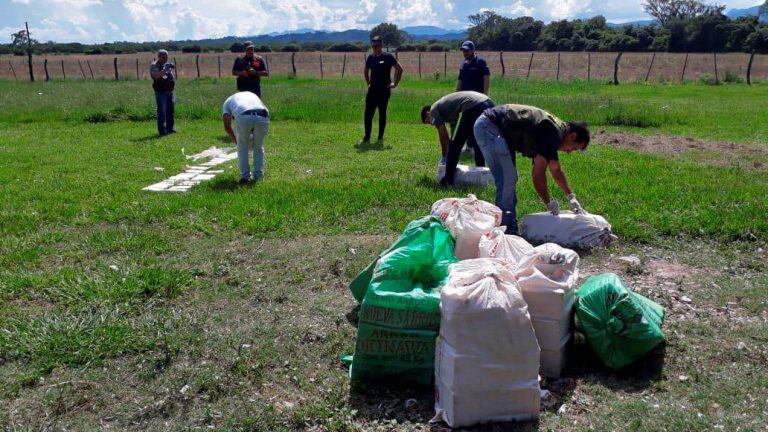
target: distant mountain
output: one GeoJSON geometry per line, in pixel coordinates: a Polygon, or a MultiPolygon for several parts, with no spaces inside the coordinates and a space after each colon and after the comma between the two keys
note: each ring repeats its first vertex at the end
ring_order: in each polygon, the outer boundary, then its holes
{"type": "Polygon", "coordinates": [[[657,20],[636,20],[638,21],[633,21],[621,23],[616,23],[608,22],[606,26],[613,27],[636,26],[638,27],[651,26],[657,24],[657,20]]]}
{"type": "Polygon", "coordinates": [[[313,42],[329,42],[333,43],[350,42],[369,42],[370,34],[368,30],[353,29],[337,32],[315,31],[311,30],[303,32],[298,31],[280,34],[269,34],[246,37],[251,40],[256,44],[283,44],[313,42]]]}
{"type": "Polygon", "coordinates": [[[449,30],[442,28],[434,26],[411,26],[400,29],[412,36],[432,36],[455,35],[460,35],[465,33],[464,31],[456,30],[449,30]]]}
{"type": "MultiPolygon", "coordinates": [[[[732,19],[736,19],[741,17],[750,16],[758,16],[759,12],[760,5],[759,5],[748,8],[738,9],[732,9],[725,14],[732,19]]],[[[768,16],[765,15],[759,18],[761,22],[768,22],[768,16]]]]}

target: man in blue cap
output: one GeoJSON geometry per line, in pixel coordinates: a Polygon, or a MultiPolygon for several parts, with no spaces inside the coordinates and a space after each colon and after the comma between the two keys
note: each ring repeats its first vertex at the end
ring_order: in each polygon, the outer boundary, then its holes
{"type": "Polygon", "coordinates": [[[489,95],[490,71],[485,60],[476,55],[475,50],[475,44],[471,41],[464,41],[461,46],[461,50],[465,59],[460,70],[456,87],[456,91],[473,91],[489,95]]]}

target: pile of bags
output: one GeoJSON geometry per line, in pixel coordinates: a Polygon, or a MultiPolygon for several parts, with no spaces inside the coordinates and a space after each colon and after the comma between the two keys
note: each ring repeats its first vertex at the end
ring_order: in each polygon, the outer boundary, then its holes
{"type": "MultiPolygon", "coordinates": [[[[455,171],[454,178],[454,185],[470,185],[485,186],[494,184],[494,180],[491,172],[489,168],[485,167],[469,166],[461,164],[458,164],[455,171]]],[[[439,164],[437,168],[437,182],[440,182],[445,175],[446,168],[444,164],[439,164]]]]}
{"type": "Polygon", "coordinates": [[[526,216],[521,225],[523,236],[541,245],[534,247],[523,238],[506,234],[500,225],[502,213],[499,208],[472,195],[463,198],[447,198],[433,203],[430,215],[411,222],[398,240],[367,267],[349,286],[361,306],[357,341],[350,372],[353,379],[385,379],[435,385],[437,418],[454,427],[490,422],[537,418],[540,398],[539,375],[559,377],[564,369],[568,342],[572,340],[574,317],[595,352],[607,366],[618,370],[644,355],[664,339],[661,327],[665,313],[659,305],[629,290],[615,274],[591,277],[577,290],[579,255],[566,247],[585,248],[608,245],[614,238],[608,223],[601,216],[564,212],[559,216],[536,214],[526,216]]]}
{"type": "Polygon", "coordinates": [[[436,420],[442,420],[452,427],[470,426],[477,423],[537,419],[540,406],[540,389],[538,380],[539,350],[526,303],[518,289],[514,275],[501,260],[482,258],[462,261],[451,265],[449,279],[442,292],[440,336],[437,342],[437,356],[435,366],[435,391],[436,420]]]}

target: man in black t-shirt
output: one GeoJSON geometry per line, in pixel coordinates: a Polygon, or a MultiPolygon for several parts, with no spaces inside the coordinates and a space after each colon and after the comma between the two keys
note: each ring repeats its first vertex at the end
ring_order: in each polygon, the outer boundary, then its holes
{"type": "Polygon", "coordinates": [[[236,58],[232,70],[232,75],[237,77],[237,91],[249,91],[261,97],[261,90],[260,83],[261,77],[268,77],[269,73],[266,61],[260,56],[254,54],[254,46],[252,42],[245,42],[245,52],[244,56],[236,58]]]}
{"type": "Polygon", "coordinates": [[[380,36],[372,36],[371,43],[373,53],[368,56],[365,64],[364,75],[368,88],[365,101],[364,124],[365,134],[359,145],[369,144],[371,135],[373,115],[378,108],[379,114],[379,124],[377,145],[382,145],[386,123],[386,117],[388,102],[393,88],[397,87],[402,77],[403,68],[392,54],[383,52],[383,43],[380,36]],[[394,83],[391,78],[391,69],[395,68],[394,83]]]}
{"type": "Polygon", "coordinates": [[[517,171],[515,161],[516,152],[533,159],[532,176],[534,187],[543,202],[552,214],[559,215],[559,202],[555,199],[550,199],[546,174],[547,168],[557,184],[567,196],[575,213],[584,213],[583,209],[575,196],[559,163],[558,151],[569,153],[576,150],[585,150],[590,140],[589,129],[585,123],[575,122],[566,123],[548,112],[532,106],[509,104],[487,109],[475,122],[474,131],[475,137],[495,180],[496,186],[496,204],[503,212],[501,224],[507,226],[507,234],[517,234],[516,195],[517,171]]]}

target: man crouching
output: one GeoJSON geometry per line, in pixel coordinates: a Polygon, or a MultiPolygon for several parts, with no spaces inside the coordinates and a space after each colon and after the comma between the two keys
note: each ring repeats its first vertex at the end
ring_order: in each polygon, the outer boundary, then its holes
{"type": "Polygon", "coordinates": [[[239,184],[244,184],[250,181],[260,181],[263,177],[264,153],[263,144],[269,128],[269,114],[267,108],[256,94],[248,91],[242,91],[234,94],[225,100],[223,107],[223,122],[225,131],[233,142],[237,144],[237,150],[240,173],[239,184]],[[249,161],[249,152],[252,148],[254,164],[251,172],[249,161]],[[233,131],[232,124],[234,118],[236,131],[233,131]]]}

